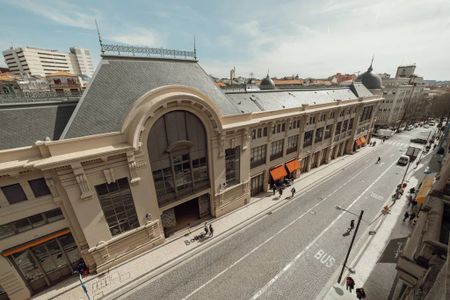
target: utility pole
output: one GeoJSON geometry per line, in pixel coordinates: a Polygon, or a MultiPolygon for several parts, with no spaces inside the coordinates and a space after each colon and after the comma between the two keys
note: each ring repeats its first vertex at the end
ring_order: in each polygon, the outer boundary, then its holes
{"type": "Polygon", "coordinates": [[[364,211],[365,210],[361,210],[358,220],[358,222],[355,229],[350,245],[344,262],[342,268],[337,282],[340,283],[349,257],[354,241],[359,228],[360,222],[361,222],[364,211]]]}

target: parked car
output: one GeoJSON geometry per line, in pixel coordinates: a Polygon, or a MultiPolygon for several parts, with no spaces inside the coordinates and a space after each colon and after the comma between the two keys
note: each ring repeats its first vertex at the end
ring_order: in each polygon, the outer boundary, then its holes
{"type": "Polygon", "coordinates": [[[413,143],[424,144],[428,143],[427,142],[427,140],[422,138],[414,138],[412,139],[409,140],[413,143]]]}
{"type": "Polygon", "coordinates": [[[404,155],[400,156],[400,157],[397,162],[397,165],[401,165],[404,166],[408,164],[410,160],[410,159],[407,155],[404,155]]]}

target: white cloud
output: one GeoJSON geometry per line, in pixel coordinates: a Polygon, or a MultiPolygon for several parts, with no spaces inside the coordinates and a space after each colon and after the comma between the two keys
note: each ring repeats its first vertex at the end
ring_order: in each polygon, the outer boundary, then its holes
{"type": "Polygon", "coordinates": [[[450,57],[446,53],[450,47],[450,0],[431,0],[426,2],[419,0],[383,0],[374,2],[370,0],[344,1],[335,1],[316,1],[309,11],[305,5],[290,2],[281,9],[274,7],[269,11],[263,4],[257,13],[246,15],[246,22],[238,26],[230,27],[230,32],[222,40],[231,39],[231,43],[245,49],[248,55],[236,61],[234,56],[228,60],[208,59],[204,64],[207,71],[218,76],[227,76],[229,70],[232,66],[236,66],[238,74],[246,75],[253,71],[259,77],[264,76],[268,67],[274,77],[299,73],[303,76],[325,77],[337,72],[348,72],[365,71],[370,61],[371,55],[375,54],[375,71],[393,73],[399,64],[417,63],[417,73],[431,79],[448,79],[450,72],[450,57]]]}
{"type": "Polygon", "coordinates": [[[159,47],[164,44],[164,37],[161,35],[147,28],[139,27],[133,26],[135,27],[127,27],[126,30],[122,29],[117,33],[106,35],[106,38],[110,40],[119,42],[131,45],[142,46],[159,47]]]}
{"type": "Polygon", "coordinates": [[[83,13],[74,5],[69,2],[61,1],[51,1],[46,4],[42,2],[27,0],[22,0],[18,1],[11,1],[8,3],[19,7],[63,25],[87,29],[95,29],[94,20],[100,18],[100,12],[96,10],[84,8],[83,13]]]}

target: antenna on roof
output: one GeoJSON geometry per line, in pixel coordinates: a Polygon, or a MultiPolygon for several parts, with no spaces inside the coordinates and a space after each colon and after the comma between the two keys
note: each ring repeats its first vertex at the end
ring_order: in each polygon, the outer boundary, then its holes
{"type": "Polygon", "coordinates": [[[372,67],[374,59],[374,53],[372,56],[371,63],[369,67],[369,72],[373,70],[373,67],[372,67]]]}
{"type": "Polygon", "coordinates": [[[104,54],[105,50],[104,52],[103,44],[100,33],[98,24],[96,19],[95,18],[95,23],[98,36],[100,47],[101,53],[104,54]]]}
{"type": "Polygon", "coordinates": [[[197,60],[196,51],[196,38],[194,34],[193,44],[194,48],[193,50],[194,52],[194,59],[197,60]]]}

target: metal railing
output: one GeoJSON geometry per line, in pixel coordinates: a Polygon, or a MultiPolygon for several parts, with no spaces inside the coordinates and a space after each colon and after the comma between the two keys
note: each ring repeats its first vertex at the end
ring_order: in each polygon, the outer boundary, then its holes
{"type": "Polygon", "coordinates": [[[25,92],[17,94],[0,94],[0,104],[6,104],[27,103],[45,102],[58,101],[78,101],[83,93],[81,92],[65,92],[43,91],[38,91],[34,92],[25,92]]]}
{"type": "Polygon", "coordinates": [[[101,50],[103,54],[121,55],[127,54],[133,56],[159,57],[164,58],[185,59],[196,60],[196,50],[192,51],[169,49],[162,48],[140,47],[128,45],[110,44],[101,44],[101,50]]]}

